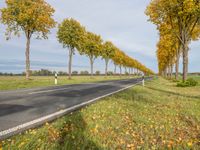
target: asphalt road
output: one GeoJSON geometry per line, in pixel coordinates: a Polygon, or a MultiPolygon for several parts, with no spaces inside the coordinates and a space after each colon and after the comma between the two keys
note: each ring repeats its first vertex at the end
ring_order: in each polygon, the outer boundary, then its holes
{"type": "Polygon", "coordinates": [[[95,83],[81,84],[69,85],[48,87],[46,88],[39,88],[29,89],[10,91],[1,91],[0,94],[0,139],[4,139],[8,137],[23,131],[30,128],[36,127],[48,121],[50,121],[67,113],[68,113],[95,101],[101,98],[120,91],[130,87],[136,84],[141,82],[142,79],[126,79],[128,80],[107,81],[95,83]]]}

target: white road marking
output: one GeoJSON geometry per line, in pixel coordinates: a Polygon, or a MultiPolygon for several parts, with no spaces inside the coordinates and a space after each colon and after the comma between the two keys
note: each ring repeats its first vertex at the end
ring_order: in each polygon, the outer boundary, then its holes
{"type": "Polygon", "coordinates": [[[69,89],[69,87],[67,88],[62,88],[58,89],[48,90],[43,91],[33,92],[29,93],[30,95],[34,94],[38,94],[51,92],[64,90],[69,89]]]}
{"type": "Polygon", "coordinates": [[[64,109],[49,115],[39,118],[34,120],[17,126],[3,131],[0,131],[0,140],[2,136],[5,136],[13,133],[19,130],[27,129],[28,127],[41,122],[41,123],[46,121],[44,120],[47,120],[51,118],[56,117],[76,109],[81,107],[84,106],[85,106],[102,98],[105,98],[106,97],[114,94],[125,90],[129,88],[133,87],[139,84],[141,81],[140,82],[130,85],[121,89],[104,95],[93,99],[86,102],[84,102],[80,104],[73,106],[69,108],[64,109]]]}

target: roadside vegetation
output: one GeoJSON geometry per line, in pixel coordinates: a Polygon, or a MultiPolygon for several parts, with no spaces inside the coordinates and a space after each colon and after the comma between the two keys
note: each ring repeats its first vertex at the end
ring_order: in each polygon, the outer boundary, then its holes
{"type": "Polygon", "coordinates": [[[195,77],[199,82],[198,86],[182,88],[176,87],[176,83],[162,78],[155,79],[146,83],[145,87],[137,86],[104,99],[81,110],[65,116],[51,123],[47,123],[42,128],[27,131],[23,134],[15,136],[2,142],[4,149],[53,149],[132,149],[200,149],[200,85],[200,77],[195,77]]]}
{"type": "MultiPolygon", "coordinates": [[[[12,90],[26,88],[44,87],[49,86],[54,86],[54,76],[33,76],[28,80],[27,80],[22,76],[0,76],[0,90],[12,90]]],[[[58,85],[73,84],[85,83],[94,82],[104,81],[109,80],[113,80],[126,79],[130,77],[131,76],[127,76],[123,75],[125,76],[106,76],[108,77],[100,76],[95,76],[92,78],[89,77],[91,76],[75,76],[70,80],[65,76],[59,76],[58,79],[58,85]]],[[[137,77],[139,76],[134,76],[134,78],[137,77]]],[[[133,76],[132,77],[133,79],[133,76]]]]}

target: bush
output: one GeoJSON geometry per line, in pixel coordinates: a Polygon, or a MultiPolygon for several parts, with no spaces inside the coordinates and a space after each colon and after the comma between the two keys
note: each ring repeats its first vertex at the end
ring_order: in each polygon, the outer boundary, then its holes
{"type": "Polygon", "coordinates": [[[188,81],[184,82],[181,82],[177,83],[177,87],[188,87],[189,86],[187,82],[188,81]]]}
{"type": "Polygon", "coordinates": [[[96,75],[100,75],[100,71],[96,71],[95,73],[96,75]]]}
{"type": "Polygon", "coordinates": [[[186,80],[188,81],[186,82],[188,82],[190,86],[197,86],[198,85],[198,81],[194,80],[196,79],[190,78],[186,80]]]}
{"type": "Polygon", "coordinates": [[[187,79],[185,82],[181,82],[177,83],[177,87],[191,87],[199,85],[198,84],[198,83],[195,79],[191,78],[187,79]]]}
{"type": "Polygon", "coordinates": [[[80,74],[83,75],[88,75],[90,73],[87,71],[81,71],[80,74]]]}
{"type": "Polygon", "coordinates": [[[73,75],[77,75],[78,73],[78,71],[73,71],[72,73],[73,75]]]}
{"type": "Polygon", "coordinates": [[[114,74],[113,73],[112,71],[108,71],[107,74],[108,75],[110,76],[114,74]]]}
{"type": "Polygon", "coordinates": [[[125,75],[129,75],[129,73],[127,72],[125,72],[125,75]]]}

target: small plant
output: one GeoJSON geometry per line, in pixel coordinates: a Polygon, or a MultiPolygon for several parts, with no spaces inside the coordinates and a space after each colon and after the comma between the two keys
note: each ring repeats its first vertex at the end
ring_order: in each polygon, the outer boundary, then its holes
{"type": "Polygon", "coordinates": [[[195,79],[191,78],[187,79],[185,82],[181,82],[177,83],[177,87],[191,87],[199,85],[198,84],[198,83],[195,79]]]}

